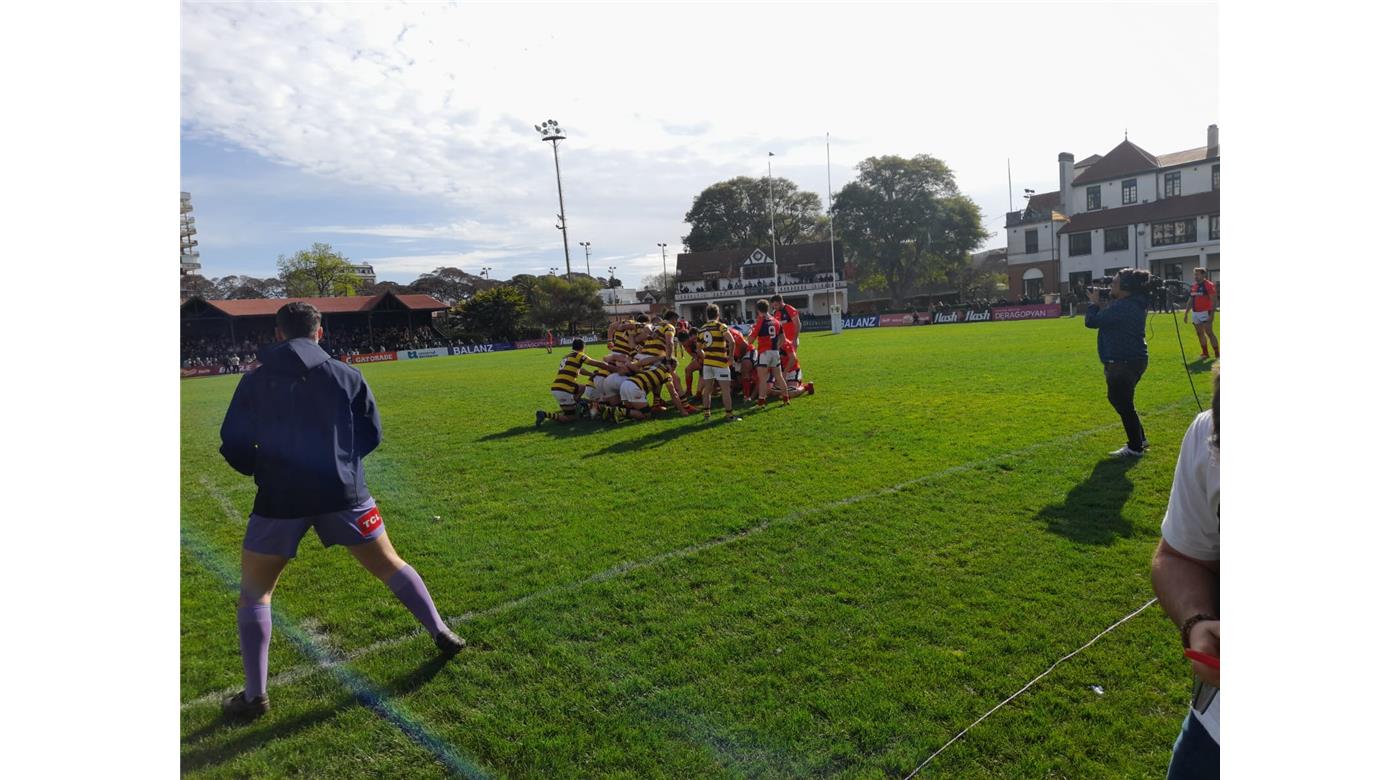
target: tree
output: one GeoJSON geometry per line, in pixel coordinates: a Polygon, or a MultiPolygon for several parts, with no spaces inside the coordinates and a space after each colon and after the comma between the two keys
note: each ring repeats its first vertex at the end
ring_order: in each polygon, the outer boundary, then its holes
{"type": "Polygon", "coordinates": [[[478,293],[449,310],[448,326],[464,337],[494,342],[515,340],[519,335],[528,310],[525,300],[518,290],[509,285],[502,285],[478,293]]]}
{"type": "Polygon", "coordinates": [[[825,235],[827,218],[823,215],[820,197],[814,192],[800,191],[794,182],[780,177],[772,179],[773,218],[770,229],[769,184],[768,179],[740,176],[708,186],[694,200],[683,220],[692,226],[684,241],[689,252],[697,252],[735,248],[770,247],[775,229],[779,246],[820,240],[825,235]]]}
{"type": "Polygon", "coordinates": [[[911,158],[889,156],[868,158],[857,165],[858,177],[836,194],[833,212],[857,274],[857,281],[863,289],[886,289],[893,309],[902,309],[906,291],[923,282],[949,277],[959,261],[987,238],[977,205],[958,192],[952,171],[942,161],[922,153],[911,158]]]}
{"type": "Polygon", "coordinates": [[[519,274],[514,276],[509,280],[508,284],[517,290],[525,301],[528,306],[534,306],[536,302],[537,292],[540,278],[530,274],[519,274]]]}
{"type": "Polygon", "coordinates": [[[215,284],[200,274],[187,274],[181,276],[180,281],[181,285],[180,290],[182,299],[198,296],[206,300],[212,300],[218,297],[215,284]]]}
{"type": "Polygon", "coordinates": [[[454,267],[439,267],[428,273],[423,274],[408,286],[410,292],[433,295],[445,303],[452,305],[470,297],[477,287],[477,278],[454,267]]]}
{"type": "Polygon", "coordinates": [[[668,273],[664,275],[658,274],[644,278],[638,296],[642,298],[642,292],[650,293],[657,302],[666,301],[674,301],[678,286],[676,275],[668,273]]]}
{"type": "Polygon", "coordinates": [[[345,256],[332,250],[329,244],[314,243],[309,250],[300,250],[290,257],[279,256],[277,263],[281,280],[289,297],[320,297],[354,295],[360,286],[360,280],[353,270],[352,265],[345,256]]]}
{"type": "Polygon", "coordinates": [[[535,301],[528,306],[530,323],[546,328],[566,327],[569,332],[576,332],[580,326],[595,328],[607,320],[598,292],[599,287],[596,281],[586,276],[576,275],[570,278],[554,276],[537,277],[535,287],[535,301]]]}
{"type": "Polygon", "coordinates": [[[401,294],[415,292],[410,287],[391,281],[386,280],[378,282],[374,285],[361,291],[364,295],[375,296],[387,293],[392,293],[401,294]]]}

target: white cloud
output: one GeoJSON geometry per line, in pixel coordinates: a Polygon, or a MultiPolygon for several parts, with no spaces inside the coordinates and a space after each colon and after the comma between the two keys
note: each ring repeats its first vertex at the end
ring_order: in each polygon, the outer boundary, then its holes
{"type": "Polygon", "coordinates": [[[611,252],[644,251],[660,239],[679,246],[689,201],[707,184],[736,175],[764,175],[768,151],[775,151],[774,171],[826,196],[824,132],[831,131],[834,189],[850,180],[855,162],[870,155],[929,153],[949,161],[965,191],[976,193],[991,226],[1000,223],[1008,156],[1020,186],[1053,181],[1056,153],[1100,154],[1116,143],[1125,123],[1143,147],[1160,153],[1198,145],[1216,114],[1216,20],[1211,6],[1083,5],[912,6],[753,5],[484,5],[234,4],[188,3],[182,6],[182,124],[187,135],[235,143],[279,162],[359,188],[436,198],[462,216],[443,225],[341,225],[345,232],[405,239],[456,239],[458,224],[474,223],[473,244],[559,246],[552,215],[558,208],[552,156],[531,125],[555,117],[570,134],[559,148],[571,240],[586,239],[611,252]],[[1059,54],[1068,40],[1112,40],[1118,30],[1148,27],[1174,47],[1173,57],[1086,51],[1077,72],[1059,54]]]}

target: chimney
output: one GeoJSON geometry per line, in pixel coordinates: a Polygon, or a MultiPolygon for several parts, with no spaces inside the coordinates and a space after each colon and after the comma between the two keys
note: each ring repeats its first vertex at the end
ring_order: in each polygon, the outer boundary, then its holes
{"type": "Polygon", "coordinates": [[[1208,126],[1207,137],[1207,153],[1208,157],[1215,157],[1219,155],[1219,147],[1218,128],[1216,124],[1212,124],[1208,126]]]}
{"type": "Polygon", "coordinates": [[[1059,173],[1060,193],[1062,213],[1068,216],[1072,214],[1071,186],[1073,177],[1074,157],[1072,153],[1060,153],[1058,157],[1059,163],[1059,173]]]}

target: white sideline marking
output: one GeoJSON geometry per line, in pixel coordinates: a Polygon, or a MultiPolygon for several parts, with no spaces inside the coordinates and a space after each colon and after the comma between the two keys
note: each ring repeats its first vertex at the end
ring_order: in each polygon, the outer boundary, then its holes
{"type": "Polygon", "coordinates": [[[1154,597],[1140,607],[1122,618],[1101,632],[1082,646],[1056,661],[1020,689],[979,717],[933,753],[903,779],[909,780],[928,765],[934,758],[966,734],[970,730],[1002,707],[1019,696],[1051,672],[1061,663],[1073,657],[1096,642],[1119,626],[1142,612],[1157,602],[1157,598],[1154,597]]]}
{"type": "MultiPolygon", "coordinates": [[[[741,540],[762,532],[775,525],[788,523],[806,516],[857,503],[1011,458],[1018,458],[1048,448],[1061,446],[1108,431],[1122,428],[1120,423],[1113,423],[1027,446],[1023,448],[948,468],[886,487],[793,512],[776,520],[767,520],[727,536],[673,550],[639,561],[622,563],[570,584],[548,587],[479,611],[471,611],[445,620],[449,625],[456,626],[512,610],[550,596],[572,592],[592,584],[609,581],[637,570],[650,568],[678,558],[686,557],[741,540]]],[[[427,642],[425,633],[418,631],[378,641],[355,651],[344,653],[331,662],[293,667],[268,678],[268,689],[300,680],[323,668],[351,663],[368,655],[418,639],[427,642]]],[[[213,703],[242,689],[237,686],[199,696],[183,703],[181,709],[213,703]]],[[[1187,401],[1178,401],[1142,414],[1141,416],[1154,416],[1185,405],[1187,401]]],[[[221,503],[232,519],[240,519],[226,497],[221,503]]],[[[218,488],[206,479],[201,482],[212,493],[218,493],[218,488]]]]}

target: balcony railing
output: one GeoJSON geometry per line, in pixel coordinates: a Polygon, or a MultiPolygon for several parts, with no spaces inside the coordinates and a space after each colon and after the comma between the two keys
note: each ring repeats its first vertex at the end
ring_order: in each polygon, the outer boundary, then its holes
{"type": "MultiPolygon", "coordinates": [[[[833,287],[833,282],[814,282],[779,284],[776,289],[766,288],[760,291],[756,288],[747,289],[737,288],[729,289],[707,290],[696,292],[681,292],[676,295],[676,301],[712,300],[717,299],[761,297],[777,292],[784,294],[795,293],[818,292],[829,290],[833,287]]],[[[834,287],[839,290],[844,290],[847,285],[845,279],[835,280],[834,287]]]]}

